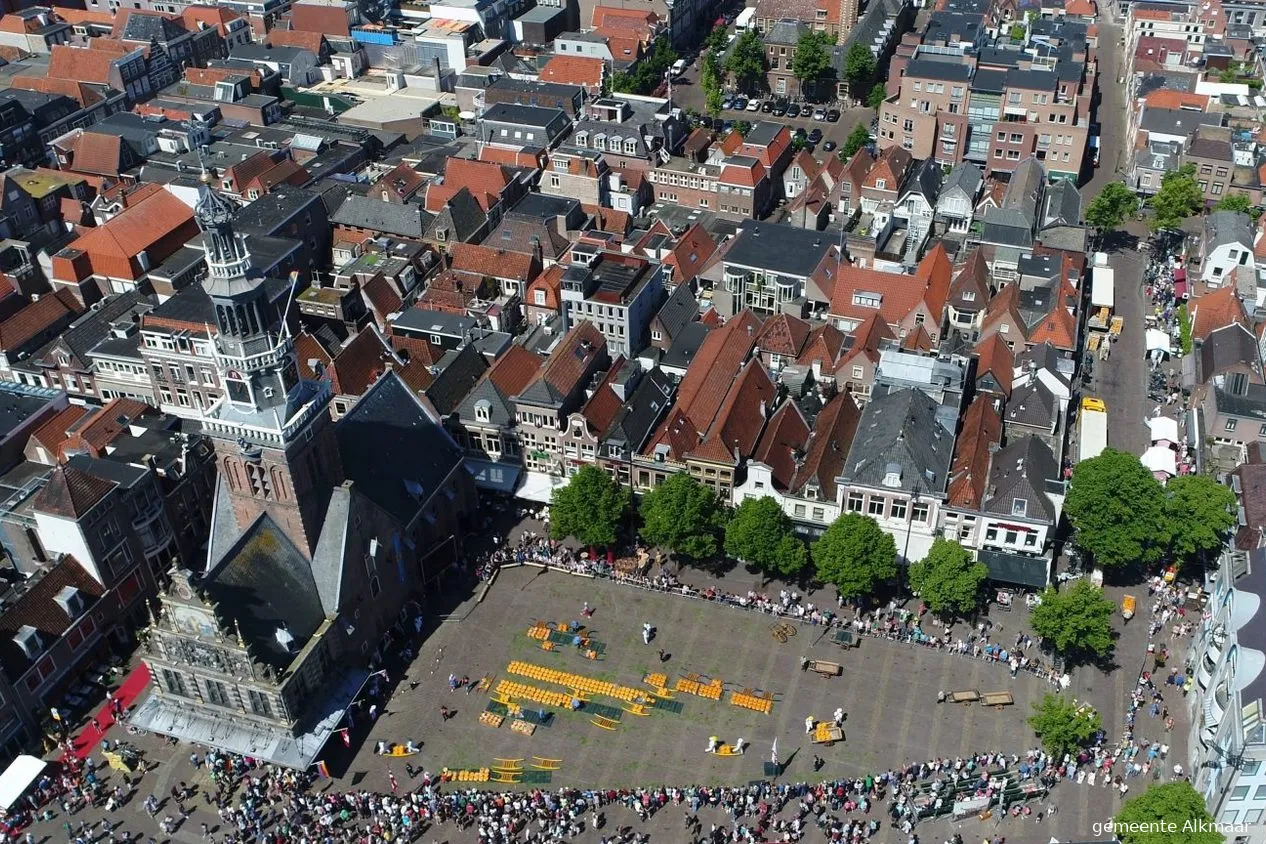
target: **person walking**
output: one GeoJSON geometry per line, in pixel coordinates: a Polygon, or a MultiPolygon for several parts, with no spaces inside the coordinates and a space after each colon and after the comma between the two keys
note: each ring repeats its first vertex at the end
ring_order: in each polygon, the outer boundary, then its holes
{"type": "Polygon", "coordinates": [[[644,644],[649,645],[651,638],[653,629],[651,623],[643,623],[642,634],[644,644]]]}
{"type": "Polygon", "coordinates": [[[812,733],[815,725],[815,718],[811,715],[805,717],[805,730],[806,734],[812,733]]]}

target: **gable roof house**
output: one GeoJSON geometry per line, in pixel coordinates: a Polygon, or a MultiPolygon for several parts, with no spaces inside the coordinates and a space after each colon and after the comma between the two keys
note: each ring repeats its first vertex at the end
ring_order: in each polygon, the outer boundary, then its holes
{"type": "MultiPolygon", "coordinates": [[[[945,424],[948,416],[937,402],[921,389],[877,385],[859,419],[857,430],[838,479],[838,499],[845,511],[868,514],[900,543],[899,549],[906,562],[923,558],[938,534],[937,525],[947,492],[954,447],[954,431],[945,424]]],[[[951,416],[956,424],[957,407],[951,416]]]]}
{"type": "Polygon", "coordinates": [[[949,231],[956,234],[965,234],[970,228],[983,184],[983,175],[975,163],[963,162],[956,165],[946,177],[936,201],[935,220],[944,223],[949,231]]]}
{"type": "Polygon", "coordinates": [[[1200,240],[1201,278],[1209,287],[1223,287],[1229,284],[1237,289],[1238,294],[1247,301],[1256,298],[1256,261],[1253,249],[1255,240],[1251,221],[1246,213],[1230,211],[1216,211],[1206,216],[1200,240]]]}
{"type": "Polygon", "coordinates": [[[1051,564],[1048,545],[1060,520],[1066,486],[1060,478],[1059,461],[1042,439],[1032,435],[1009,439],[1008,444],[994,454],[989,474],[988,492],[981,506],[982,520],[978,535],[979,559],[989,567],[991,580],[1040,588],[1048,584],[1051,564]]]}

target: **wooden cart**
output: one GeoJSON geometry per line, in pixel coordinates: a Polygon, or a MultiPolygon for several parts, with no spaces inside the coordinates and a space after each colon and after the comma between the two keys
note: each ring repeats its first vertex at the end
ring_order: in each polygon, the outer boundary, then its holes
{"type": "Polygon", "coordinates": [[[952,703],[962,703],[969,704],[980,700],[980,693],[976,690],[960,690],[956,691],[951,691],[946,699],[952,703]]]}
{"type": "Polygon", "coordinates": [[[824,677],[842,676],[842,665],[838,663],[824,660],[812,659],[809,663],[809,669],[814,672],[819,674],[824,677]]]}
{"type": "Polygon", "coordinates": [[[996,691],[982,694],[979,701],[985,706],[991,706],[999,708],[1003,706],[1014,705],[1014,700],[1013,695],[1008,691],[996,691]]]}

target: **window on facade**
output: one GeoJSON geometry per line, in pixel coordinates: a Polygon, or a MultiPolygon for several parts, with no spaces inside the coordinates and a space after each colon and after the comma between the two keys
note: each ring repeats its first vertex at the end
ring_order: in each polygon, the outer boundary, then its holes
{"type": "Polygon", "coordinates": [[[824,508],[818,507],[814,507],[812,510],[812,518],[814,521],[821,522],[825,520],[824,508]]]}
{"type": "Polygon", "coordinates": [[[890,517],[894,519],[905,519],[907,508],[907,503],[903,500],[893,500],[890,510],[890,517]]]}
{"type": "Polygon", "coordinates": [[[252,712],[258,715],[266,717],[272,717],[271,705],[268,696],[254,690],[248,690],[248,696],[250,705],[252,712]]]}
{"type": "Polygon", "coordinates": [[[1024,545],[1027,547],[1034,547],[1036,544],[1037,534],[1033,532],[1026,532],[1024,540],[1024,545]]]}
{"type": "Polygon", "coordinates": [[[1230,432],[1235,430],[1237,425],[1237,419],[1229,419],[1225,421],[1224,430],[1230,432]]]}
{"type": "Polygon", "coordinates": [[[806,511],[806,507],[802,504],[795,504],[794,507],[794,515],[798,518],[804,518],[806,511]]]}
{"type": "Polygon", "coordinates": [[[1005,544],[1012,545],[1016,544],[1018,539],[1018,535],[1016,531],[1010,531],[1010,530],[1005,533],[1005,538],[1004,540],[1005,544]]]}
{"type": "Polygon", "coordinates": [[[883,516],[885,505],[885,499],[881,497],[874,497],[869,500],[867,510],[868,514],[874,516],[883,516]]]}
{"type": "Polygon", "coordinates": [[[919,523],[926,523],[928,519],[929,509],[929,505],[925,503],[915,503],[913,507],[911,521],[919,523]]]}
{"type": "Polygon", "coordinates": [[[247,462],[246,466],[248,479],[251,488],[252,494],[266,498],[271,497],[272,493],[271,480],[266,469],[261,465],[247,462]]]}
{"type": "Polygon", "coordinates": [[[986,541],[996,541],[998,532],[996,528],[989,528],[986,532],[986,541]]]}
{"type": "Polygon", "coordinates": [[[184,677],[179,673],[166,668],[162,670],[163,683],[165,690],[169,693],[184,697],[190,697],[184,681],[184,677]]]}
{"type": "Polygon", "coordinates": [[[858,492],[851,492],[848,494],[847,505],[847,509],[851,512],[861,512],[863,508],[863,495],[858,492]]]}
{"type": "Polygon", "coordinates": [[[225,685],[222,682],[209,679],[205,681],[206,693],[206,697],[208,702],[219,706],[228,707],[232,705],[225,685]]]}

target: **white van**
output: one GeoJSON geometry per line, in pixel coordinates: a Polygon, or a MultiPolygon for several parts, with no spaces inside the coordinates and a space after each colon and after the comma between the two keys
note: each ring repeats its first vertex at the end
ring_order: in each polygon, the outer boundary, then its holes
{"type": "Polygon", "coordinates": [[[670,70],[672,78],[680,77],[685,71],[688,65],[685,59],[678,59],[673,64],[670,70]]]}

